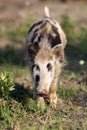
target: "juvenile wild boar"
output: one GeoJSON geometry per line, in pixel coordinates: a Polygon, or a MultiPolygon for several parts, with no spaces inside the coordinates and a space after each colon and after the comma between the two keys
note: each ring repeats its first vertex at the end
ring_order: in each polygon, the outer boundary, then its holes
{"type": "Polygon", "coordinates": [[[31,28],[29,29],[26,41],[26,46],[27,60],[29,63],[29,65],[33,79],[34,79],[34,98],[43,97],[44,100],[47,96],[49,99],[50,103],[53,108],[56,108],[57,100],[56,90],[57,88],[58,78],[62,68],[64,59],[64,49],[66,45],[67,42],[65,34],[62,29],[58,22],[51,18],[50,19],[49,11],[47,7],[45,7],[45,17],[39,21],[33,24],[31,28]]]}

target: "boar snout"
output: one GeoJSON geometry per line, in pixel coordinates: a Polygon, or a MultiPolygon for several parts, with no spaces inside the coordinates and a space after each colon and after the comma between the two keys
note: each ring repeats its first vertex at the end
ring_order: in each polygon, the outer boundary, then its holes
{"type": "Polygon", "coordinates": [[[48,92],[45,90],[40,90],[42,91],[38,91],[37,94],[38,96],[43,97],[47,97],[48,96],[48,92]]]}

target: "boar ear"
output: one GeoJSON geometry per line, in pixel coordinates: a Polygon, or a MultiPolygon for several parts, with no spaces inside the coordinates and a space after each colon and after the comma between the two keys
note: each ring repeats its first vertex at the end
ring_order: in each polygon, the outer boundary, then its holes
{"type": "Polygon", "coordinates": [[[31,59],[34,59],[36,54],[37,54],[38,50],[34,45],[29,45],[28,48],[28,54],[31,59]]]}
{"type": "Polygon", "coordinates": [[[53,54],[55,54],[56,58],[58,58],[61,63],[65,62],[64,61],[64,57],[63,46],[64,45],[60,44],[58,45],[54,47],[53,46],[52,52],[53,50],[53,54]]]}
{"type": "Polygon", "coordinates": [[[62,44],[58,44],[60,45],[56,45],[56,46],[52,48],[53,54],[54,54],[58,57],[60,57],[61,56],[63,52],[63,48],[62,44]]]}

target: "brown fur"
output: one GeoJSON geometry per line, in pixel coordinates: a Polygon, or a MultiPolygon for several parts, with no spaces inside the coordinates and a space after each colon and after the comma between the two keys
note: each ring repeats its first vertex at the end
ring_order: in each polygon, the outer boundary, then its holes
{"type": "Polygon", "coordinates": [[[51,60],[53,55],[51,49],[49,46],[43,46],[38,53],[36,57],[36,59],[40,60],[38,61],[48,60],[49,62],[50,58],[51,60]]]}
{"type": "MultiPolygon", "coordinates": [[[[66,46],[67,42],[65,34],[62,29],[60,25],[54,20],[48,17],[46,17],[41,20],[37,22],[32,26],[28,32],[28,35],[26,41],[26,47],[27,57],[30,64],[30,68],[36,61],[39,61],[40,64],[40,69],[35,71],[35,74],[39,75],[39,72],[41,75],[42,73],[42,80],[40,80],[42,82],[36,83],[35,82],[34,91],[34,97],[37,98],[37,88],[39,83],[41,83],[39,87],[39,90],[41,86],[45,88],[46,86],[46,82],[43,80],[45,79],[49,80],[51,85],[48,86],[50,86],[49,93],[48,97],[49,96],[50,103],[52,107],[52,108],[56,108],[57,102],[57,96],[56,92],[59,75],[61,72],[62,67],[64,64],[64,50],[66,46]],[[48,61],[52,60],[54,65],[53,68],[55,68],[50,78],[51,80],[48,79],[48,73],[50,73],[46,70],[45,73],[46,74],[47,72],[47,78],[43,73],[44,71],[41,73],[40,72],[42,66],[44,66],[40,63],[44,63],[41,61],[46,61],[50,62],[48,61]],[[54,62],[55,60],[55,64],[54,62]],[[31,62],[32,61],[34,62],[31,62]],[[38,71],[38,74],[37,72],[38,71]]],[[[38,98],[38,100],[41,99],[45,98],[43,97],[44,98],[40,97],[42,98],[38,98]]],[[[47,66],[45,66],[45,70],[46,68],[47,69],[47,66]]],[[[37,65],[38,62],[36,62],[37,65]]],[[[38,78],[40,79],[40,77],[38,78]]]]}

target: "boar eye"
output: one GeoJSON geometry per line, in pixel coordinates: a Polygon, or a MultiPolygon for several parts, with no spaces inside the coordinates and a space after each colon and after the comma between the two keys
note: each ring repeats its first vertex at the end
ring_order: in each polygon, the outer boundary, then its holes
{"type": "Polygon", "coordinates": [[[47,67],[48,71],[52,70],[52,66],[49,62],[47,65],[47,67]]]}
{"type": "Polygon", "coordinates": [[[36,69],[36,70],[40,71],[40,69],[38,65],[37,64],[33,64],[35,65],[32,65],[32,71],[35,67],[36,69]]]}

